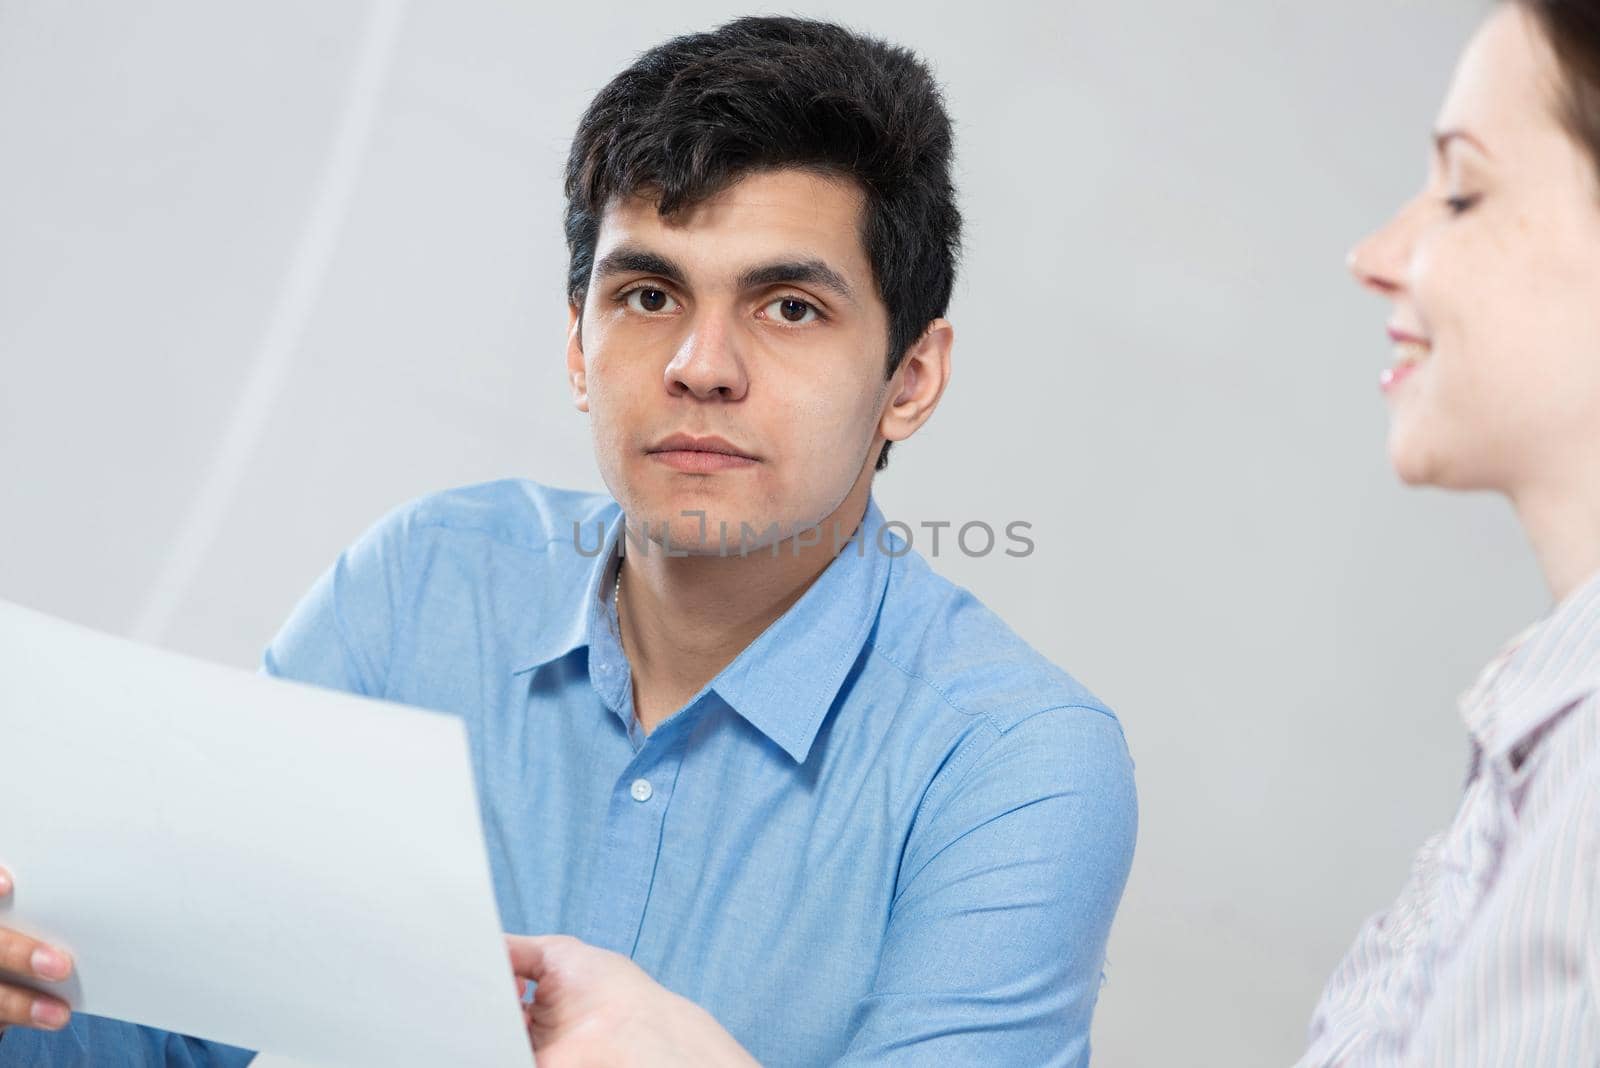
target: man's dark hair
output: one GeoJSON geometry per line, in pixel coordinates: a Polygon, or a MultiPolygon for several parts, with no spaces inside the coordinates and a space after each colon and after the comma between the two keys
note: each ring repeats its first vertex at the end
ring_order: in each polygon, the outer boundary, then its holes
{"type": "MultiPolygon", "coordinates": [[[[919,338],[929,321],[945,314],[953,283],[962,227],[951,178],[952,132],[938,87],[927,68],[909,50],[820,21],[788,17],[746,17],[707,32],[678,36],[644,53],[597,94],[578,125],[566,168],[566,234],[570,255],[568,298],[581,305],[587,293],[602,212],[614,196],[649,195],[664,217],[704,199],[751,172],[796,167],[854,180],[866,196],[862,238],[889,318],[887,376],[892,377],[909,346],[919,338]]],[[[885,468],[890,443],[885,443],[875,469],[885,468]]]]}

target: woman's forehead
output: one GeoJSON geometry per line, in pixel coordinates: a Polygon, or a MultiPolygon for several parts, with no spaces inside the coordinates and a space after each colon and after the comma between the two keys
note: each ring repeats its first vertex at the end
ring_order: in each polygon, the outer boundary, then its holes
{"type": "Polygon", "coordinates": [[[1561,70],[1536,21],[1517,3],[1502,3],[1480,26],[1461,56],[1435,123],[1437,131],[1467,131],[1496,158],[1521,159],[1533,144],[1553,133],[1562,133],[1558,117],[1561,70]]]}

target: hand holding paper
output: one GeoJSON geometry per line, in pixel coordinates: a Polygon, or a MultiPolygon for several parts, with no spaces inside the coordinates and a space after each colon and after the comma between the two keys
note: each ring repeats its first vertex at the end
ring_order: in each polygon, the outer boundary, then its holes
{"type": "MultiPolygon", "coordinates": [[[[323,1064],[401,1067],[458,1064],[527,1068],[532,1062],[492,893],[464,726],[453,717],[230,669],[144,647],[0,601],[0,729],[8,766],[0,781],[0,861],[15,879],[14,893],[0,899],[0,925],[63,948],[75,959],[71,977],[56,990],[76,1010],[323,1064]]],[[[7,966],[0,983],[40,988],[39,977],[7,966]]]]}
{"type": "MultiPolygon", "coordinates": [[[[71,961],[69,956],[56,948],[8,928],[0,927],[0,971],[29,976],[42,983],[65,981],[71,974],[71,961]]],[[[66,1024],[70,1010],[66,1003],[57,998],[26,987],[0,982],[0,1034],[13,1025],[56,1029],[66,1024]]],[[[10,896],[13,880],[4,868],[0,866],[0,897],[10,896]]]]}
{"type": "Polygon", "coordinates": [[[518,977],[537,984],[535,1000],[526,1007],[529,1034],[539,1055],[540,1068],[580,1068],[591,1065],[662,1068],[760,1068],[759,1064],[707,1011],[658,984],[630,958],[568,936],[509,937],[512,962],[518,977]]]}

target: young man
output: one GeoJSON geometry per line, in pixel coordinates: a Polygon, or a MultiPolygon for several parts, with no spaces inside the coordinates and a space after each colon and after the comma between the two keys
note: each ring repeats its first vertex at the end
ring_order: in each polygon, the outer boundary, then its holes
{"type": "MultiPolygon", "coordinates": [[[[1113,713],[887,528],[870,490],[892,443],[910,438],[933,414],[948,380],[952,330],[946,319],[960,221],[950,184],[951,126],[929,72],[907,51],[820,22],[756,17],[659,45],[602,89],[578,127],[567,172],[570,320],[567,366],[575,405],[588,414],[608,497],[513,479],[436,493],[395,509],[344,552],[304,599],[263,656],[268,673],[460,714],[469,728],[497,899],[507,930],[545,936],[512,938],[514,968],[538,984],[529,1024],[543,1068],[565,1064],[1083,1064],[1109,927],[1131,863],[1136,821],[1131,762],[1113,713]]],[[[72,1036],[17,1030],[0,1042],[0,1064],[64,1065],[88,1044],[95,1064],[232,1062],[213,1046],[102,1021],[74,1022],[72,1036]]]]}

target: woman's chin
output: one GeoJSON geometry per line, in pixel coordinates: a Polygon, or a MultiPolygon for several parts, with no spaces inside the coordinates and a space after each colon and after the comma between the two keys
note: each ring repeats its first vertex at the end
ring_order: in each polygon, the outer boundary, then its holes
{"type": "Polygon", "coordinates": [[[1418,439],[1417,435],[1407,432],[1404,426],[1397,424],[1391,428],[1388,443],[1388,455],[1391,466],[1402,483],[1414,487],[1439,485],[1439,465],[1437,455],[1418,439]]]}
{"type": "Polygon", "coordinates": [[[1428,487],[1461,492],[1502,489],[1502,484],[1479,462],[1481,458],[1441,447],[1435,442],[1426,441],[1419,435],[1407,435],[1392,430],[1389,441],[1389,458],[1391,466],[1401,482],[1410,487],[1428,487]]]}

